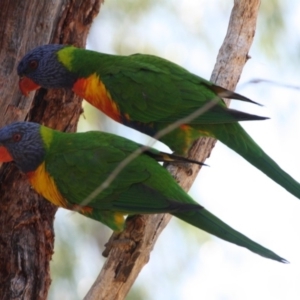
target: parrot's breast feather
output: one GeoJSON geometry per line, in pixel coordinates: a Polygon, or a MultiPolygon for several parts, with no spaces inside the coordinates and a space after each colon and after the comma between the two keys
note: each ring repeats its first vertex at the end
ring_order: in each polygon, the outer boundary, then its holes
{"type": "Polygon", "coordinates": [[[38,193],[55,205],[59,206],[60,207],[68,208],[68,204],[64,198],[60,193],[54,181],[54,180],[46,170],[45,167],[45,163],[43,162],[35,171],[27,173],[28,178],[32,186],[35,190],[38,193]]]}
{"type": "Polygon", "coordinates": [[[73,91],[78,95],[86,100],[91,104],[100,110],[105,114],[114,120],[120,123],[121,116],[117,104],[113,100],[109,92],[97,74],[94,73],[87,78],[81,78],[77,80],[73,87],[73,91]]]}

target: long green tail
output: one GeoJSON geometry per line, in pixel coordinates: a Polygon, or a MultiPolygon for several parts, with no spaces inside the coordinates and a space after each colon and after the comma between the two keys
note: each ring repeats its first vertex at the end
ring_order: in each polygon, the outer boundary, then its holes
{"type": "Polygon", "coordinates": [[[238,153],[249,162],[288,191],[299,199],[300,199],[300,183],[294,180],[291,176],[281,169],[279,165],[268,156],[255,142],[238,123],[233,123],[231,124],[216,125],[212,128],[214,134],[216,138],[233,150],[238,153]]]}
{"type": "Polygon", "coordinates": [[[198,211],[187,212],[174,214],[173,215],[194,226],[214,235],[222,239],[235,244],[239,246],[244,247],[251,251],[264,257],[284,263],[288,263],[288,261],[266,248],[253,241],[244,235],[235,230],[226,224],[215,216],[205,209],[202,209],[198,211]]]}

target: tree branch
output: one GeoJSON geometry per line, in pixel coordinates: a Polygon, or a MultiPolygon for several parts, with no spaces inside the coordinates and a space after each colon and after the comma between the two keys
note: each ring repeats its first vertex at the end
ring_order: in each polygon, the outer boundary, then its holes
{"type": "MultiPolygon", "coordinates": [[[[93,19],[98,14],[101,0],[67,0],[45,1],[33,0],[29,1],[17,0],[1,0],[0,21],[0,126],[25,119],[41,123],[53,128],[63,131],[76,131],[78,119],[82,110],[81,105],[81,99],[66,91],[50,91],[40,90],[33,100],[33,94],[27,98],[22,97],[18,89],[17,64],[27,51],[39,45],[56,42],[75,44],[84,48],[87,35],[93,19]]],[[[37,195],[31,188],[25,176],[19,172],[13,164],[6,164],[0,171],[0,291],[0,299],[46,299],[51,281],[49,271],[49,263],[52,256],[54,243],[53,221],[57,207],[37,195]]]]}
{"type": "MultiPolygon", "coordinates": [[[[169,221],[171,216],[167,214],[163,215],[148,215],[136,216],[128,220],[126,230],[117,236],[113,235],[111,238],[115,243],[109,243],[110,247],[105,253],[108,257],[97,279],[84,299],[89,300],[104,299],[109,300],[124,299],[142,268],[149,260],[150,253],[153,248],[158,237],[169,221]],[[130,242],[122,243],[123,239],[132,241],[130,242]]],[[[218,55],[216,64],[211,77],[212,81],[219,85],[229,89],[234,90],[239,79],[243,68],[248,58],[248,53],[254,37],[257,17],[260,0],[235,0],[230,19],[227,33],[218,55]]],[[[168,169],[184,189],[188,191],[200,170],[199,166],[194,165],[187,171],[176,166],[170,165],[168,169]]],[[[211,151],[215,144],[215,140],[210,138],[200,138],[189,151],[189,157],[193,159],[203,161],[210,155],[211,151]]]]}

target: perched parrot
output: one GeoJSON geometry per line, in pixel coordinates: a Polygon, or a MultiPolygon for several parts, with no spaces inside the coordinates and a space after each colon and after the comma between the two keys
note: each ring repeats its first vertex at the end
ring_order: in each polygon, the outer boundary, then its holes
{"type": "Polygon", "coordinates": [[[171,62],[155,56],[139,54],[124,56],[109,55],[70,46],[50,44],[38,47],[27,53],[18,65],[19,85],[21,90],[24,95],[41,87],[48,88],[69,88],[116,121],[153,137],[159,131],[176,121],[189,115],[212,100],[217,101],[216,105],[187,124],[183,124],[168,134],[163,136],[159,139],[178,154],[184,155],[195,140],[202,136],[216,138],[239,154],[256,167],[296,197],[300,199],[300,184],[278,166],[254,141],[239,124],[238,121],[255,120],[262,120],[266,118],[253,115],[227,108],[221,97],[230,98],[255,103],[247,98],[218,86],[198,76],[171,62]]]}
{"type": "Polygon", "coordinates": [[[81,133],[64,133],[30,122],[17,122],[0,129],[0,162],[14,161],[20,170],[26,174],[31,185],[40,194],[55,205],[77,211],[86,216],[101,222],[115,231],[123,231],[126,215],[143,214],[170,213],[188,223],[227,241],[246,248],[264,257],[281,262],[287,261],[243,235],[227,225],[196,202],[179,186],[167,170],[155,161],[186,161],[175,156],[160,152],[154,149],[150,149],[137,157],[127,165],[107,188],[97,195],[86,205],[82,205],[83,201],[106,179],[125,158],[141,146],[141,145],[122,137],[107,133],[96,131],[81,133]]]}

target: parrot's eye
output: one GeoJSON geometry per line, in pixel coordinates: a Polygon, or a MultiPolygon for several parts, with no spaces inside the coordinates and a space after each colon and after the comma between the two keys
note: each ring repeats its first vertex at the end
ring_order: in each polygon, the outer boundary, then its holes
{"type": "Polygon", "coordinates": [[[29,67],[31,70],[35,70],[38,66],[38,62],[35,60],[31,60],[29,63],[29,67]]]}
{"type": "Polygon", "coordinates": [[[21,140],[22,136],[20,133],[14,133],[12,137],[13,141],[15,142],[19,142],[21,140]]]}

